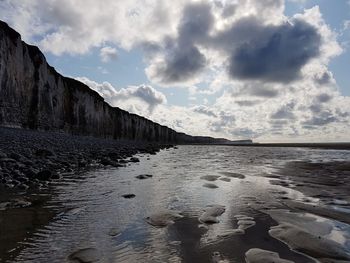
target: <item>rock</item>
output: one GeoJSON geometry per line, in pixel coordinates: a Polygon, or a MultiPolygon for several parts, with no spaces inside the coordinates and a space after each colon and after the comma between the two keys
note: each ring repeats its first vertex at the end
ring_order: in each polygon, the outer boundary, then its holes
{"type": "Polygon", "coordinates": [[[140,162],[139,158],[135,157],[131,157],[130,160],[130,162],[135,162],[133,163],[137,162],[140,162]]]}
{"type": "Polygon", "coordinates": [[[143,174],[136,176],[136,178],[141,180],[151,178],[153,177],[153,175],[147,174],[143,174]]]}
{"type": "Polygon", "coordinates": [[[8,156],[8,157],[13,159],[17,161],[19,161],[23,158],[20,154],[14,153],[10,153],[8,156]]]}
{"type": "Polygon", "coordinates": [[[6,208],[11,208],[9,209],[18,208],[23,208],[31,206],[32,204],[31,202],[26,200],[27,199],[18,198],[16,198],[10,201],[11,202],[6,202],[6,208]]]}
{"type": "Polygon", "coordinates": [[[52,173],[51,177],[50,178],[50,179],[57,180],[61,178],[60,174],[56,173],[52,173]]]}
{"type": "Polygon", "coordinates": [[[127,199],[130,199],[135,197],[135,194],[125,194],[121,196],[125,198],[127,199]]]}
{"type": "Polygon", "coordinates": [[[0,163],[16,163],[16,160],[11,158],[0,158],[0,163]]]}
{"type": "Polygon", "coordinates": [[[84,248],[70,254],[68,258],[70,262],[85,263],[89,263],[98,262],[101,258],[102,256],[100,252],[95,248],[84,248]]]}
{"type": "Polygon", "coordinates": [[[114,164],[114,162],[108,158],[104,158],[102,159],[101,159],[100,163],[105,166],[111,165],[112,167],[114,164]]]}
{"type": "Polygon", "coordinates": [[[37,175],[38,171],[34,169],[30,168],[27,169],[23,171],[24,175],[30,178],[35,177],[37,175]]]}
{"type": "Polygon", "coordinates": [[[46,157],[53,156],[54,154],[51,150],[45,149],[39,149],[35,151],[35,155],[39,157],[46,157]]]}
{"type": "Polygon", "coordinates": [[[177,211],[167,210],[163,210],[146,217],[146,222],[153,226],[158,227],[165,227],[167,226],[175,223],[174,221],[184,217],[177,211]]]}
{"type": "Polygon", "coordinates": [[[36,178],[42,181],[45,181],[50,180],[53,173],[49,170],[43,170],[41,171],[36,174],[36,178]]]}
{"type": "Polygon", "coordinates": [[[20,184],[16,187],[18,187],[18,189],[22,190],[26,190],[30,187],[29,186],[23,183],[21,184],[20,184]]]}

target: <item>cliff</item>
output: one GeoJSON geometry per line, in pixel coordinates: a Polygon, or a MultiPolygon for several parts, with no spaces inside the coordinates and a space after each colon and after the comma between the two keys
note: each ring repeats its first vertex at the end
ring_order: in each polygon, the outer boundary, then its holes
{"type": "Polygon", "coordinates": [[[67,132],[72,134],[89,135],[98,137],[172,143],[201,143],[230,142],[227,140],[208,137],[194,137],[183,133],[179,133],[165,126],[160,125],[140,116],[128,112],[116,107],[112,107],[97,93],[84,84],[76,80],[62,76],[52,67],[48,64],[43,54],[37,47],[29,45],[22,41],[20,34],[11,28],[4,22],[0,21],[0,125],[5,126],[44,130],[54,130],[67,132]]]}

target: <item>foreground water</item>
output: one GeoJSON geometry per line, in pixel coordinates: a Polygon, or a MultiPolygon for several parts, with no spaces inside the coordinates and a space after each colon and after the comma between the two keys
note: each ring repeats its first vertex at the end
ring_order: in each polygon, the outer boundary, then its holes
{"type": "MultiPolygon", "coordinates": [[[[316,162],[345,161],[350,159],[350,151],[322,150],[294,148],[257,148],[210,146],[179,146],[178,149],[165,150],[154,156],[140,156],[140,162],[123,168],[94,171],[79,177],[72,175],[59,182],[53,184],[50,189],[41,193],[41,197],[44,201],[39,207],[42,215],[53,215],[46,222],[34,227],[36,218],[32,219],[28,236],[8,252],[0,257],[9,262],[244,262],[316,262],[316,257],[319,262],[350,262],[350,225],[306,210],[293,209],[284,203],[291,200],[315,206],[324,206],[322,199],[304,195],[292,181],[282,184],[278,183],[280,170],[287,162],[294,161],[316,162]],[[214,216],[206,220],[208,215],[203,211],[212,211],[214,207],[214,216]],[[135,177],[142,174],[153,175],[142,180],[135,177]],[[266,254],[268,250],[279,254],[266,254]]],[[[327,201],[334,200],[332,208],[345,214],[349,212],[347,199],[330,196],[327,201]]],[[[11,233],[6,233],[11,240],[11,233]]]]}

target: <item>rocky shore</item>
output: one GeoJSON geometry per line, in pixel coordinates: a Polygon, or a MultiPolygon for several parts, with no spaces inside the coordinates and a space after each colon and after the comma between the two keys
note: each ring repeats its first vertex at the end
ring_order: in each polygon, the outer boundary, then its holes
{"type": "Polygon", "coordinates": [[[107,166],[116,167],[124,166],[129,162],[139,162],[138,158],[132,156],[138,153],[156,154],[156,152],[163,148],[168,148],[172,145],[132,141],[105,139],[83,136],[74,136],[64,133],[39,131],[11,128],[6,128],[0,127],[0,182],[7,187],[21,190],[25,190],[31,187],[45,187],[49,185],[51,180],[58,180],[66,174],[107,166]]]}

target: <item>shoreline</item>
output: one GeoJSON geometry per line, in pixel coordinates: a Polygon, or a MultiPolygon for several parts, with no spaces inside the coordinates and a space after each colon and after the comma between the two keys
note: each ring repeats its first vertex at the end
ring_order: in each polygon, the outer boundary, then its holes
{"type": "Polygon", "coordinates": [[[241,147],[276,147],[297,148],[312,148],[317,149],[338,150],[350,150],[350,143],[346,142],[342,143],[341,142],[339,143],[250,143],[252,144],[246,143],[248,144],[239,143],[235,144],[235,143],[224,144],[218,143],[207,144],[203,143],[194,143],[184,144],[187,145],[202,145],[209,146],[207,145],[220,146],[241,147]]]}
{"type": "Polygon", "coordinates": [[[155,154],[161,149],[173,147],[173,145],[168,144],[122,140],[106,139],[87,136],[83,136],[73,135],[61,132],[43,131],[31,130],[16,128],[0,127],[0,185],[9,188],[17,189],[21,191],[25,191],[30,188],[40,188],[48,186],[52,180],[58,180],[66,174],[85,172],[93,169],[110,166],[111,167],[121,167],[130,162],[139,162],[138,158],[132,156],[139,153],[155,154]]]}

